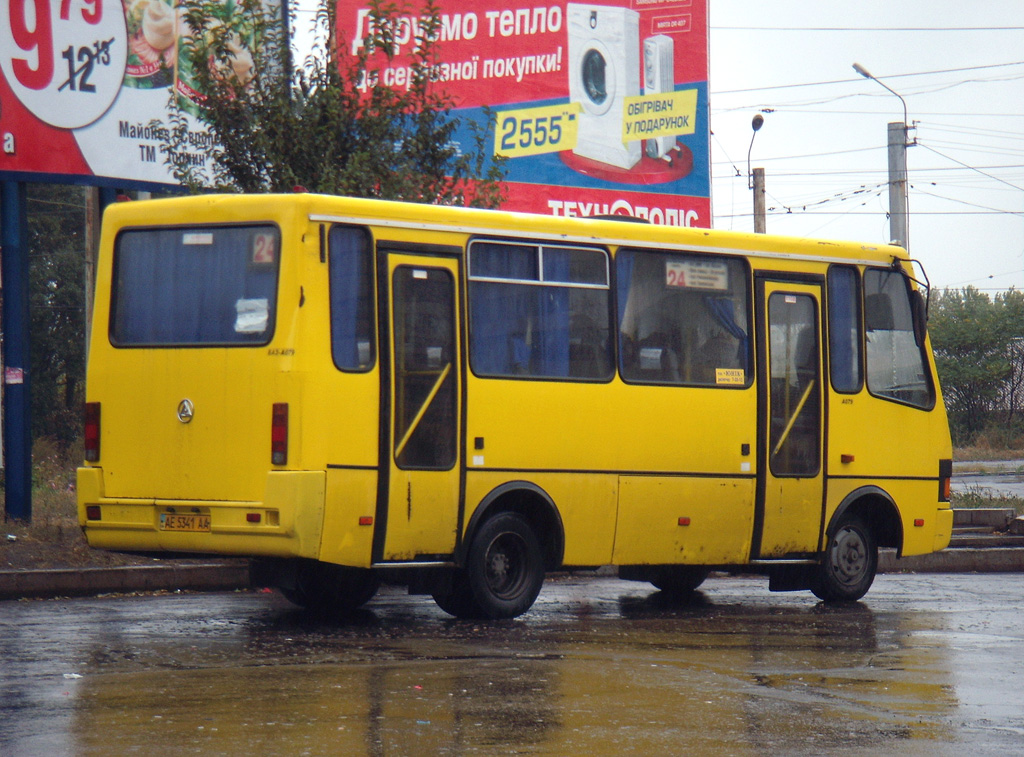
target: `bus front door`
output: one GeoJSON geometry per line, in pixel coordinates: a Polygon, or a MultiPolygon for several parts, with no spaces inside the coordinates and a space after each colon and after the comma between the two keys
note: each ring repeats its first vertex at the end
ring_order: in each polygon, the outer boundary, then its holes
{"type": "Polygon", "coordinates": [[[460,498],[460,448],[461,357],[456,302],[459,275],[457,259],[383,252],[382,266],[387,276],[386,291],[380,292],[390,304],[381,307],[389,322],[389,377],[382,389],[389,412],[382,413],[382,457],[380,470],[387,473],[386,492],[381,492],[374,542],[374,563],[447,561],[455,550],[460,498]]]}
{"type": "Polygon", "coordinates": [[[758,362],[759,403],[758,485],[751,559],[803,559],[813,557],[818,550],[823,525],[824,501],[823,441],[824,437],[821,307],[822,289],[821,285],[792,281],[759,279],[757,288],[758,336],[761,358],[758,362]]]}

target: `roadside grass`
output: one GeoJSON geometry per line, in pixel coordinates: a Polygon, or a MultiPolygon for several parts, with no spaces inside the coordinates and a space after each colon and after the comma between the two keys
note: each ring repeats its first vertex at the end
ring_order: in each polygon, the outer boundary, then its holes
{"type": "Polygon", "coordinates": [[[8,519],[5,512],[3,517],[9,531],[13,528],[33,537],[46,540],[62,540],[66,530],[78,531],[75,483],[75,471],[82,457],[82,448],[80,443],[64,449],[49,439],[43,438],[35,442],[33,450],[32,505],[31,525],[8,519]]]}
{"type": "Polygon", "coordinates": [[[1019,461],[1024,469],[1024,447],[1018,438],[1012,445],[988,444],[986,438],[981,437],[972,446],[958,447],[954,448],[953,459],[957,462],[1000,461],[1019,461]]]}
{"type": "Polygon", "coordinates": [[[954,509],[1012,509],[1019,515],[1024,515],[1024,498],[1013,496],[1000,495],[983,486],[969,486],[963,491],[951,493],[951,504],[954,509]]]}
{"type": "Polygon", "coordinates": [[[11,559],[14,555],[32,554],[32,562],[47,566],[67,561],[73,564],[89,560],[90,551],[78,524],[75,485],[75,470],[82,455],[81,444],[63,448],[48,438],[36,441],[33,450],[33,469],[31,522],[10,519],[3,513],[3,532],[0,536],[10,548],[0,552],[0,557],[11,559]]]}

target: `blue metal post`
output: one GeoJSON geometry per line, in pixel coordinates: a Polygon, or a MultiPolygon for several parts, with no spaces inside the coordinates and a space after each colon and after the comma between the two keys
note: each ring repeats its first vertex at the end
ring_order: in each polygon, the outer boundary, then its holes
{"type": "Polygon", "coordinates": [[[14,181],[3,181],[0,191],[0,243],[2,247],[2,324],[4,343],[4,363],[3,430],[6,488],[5,511],[9,518],[31,521],[31,491],[32,468],[30,409],[29,339],[29,281],[27,203],[26,184],[14,181]]]}

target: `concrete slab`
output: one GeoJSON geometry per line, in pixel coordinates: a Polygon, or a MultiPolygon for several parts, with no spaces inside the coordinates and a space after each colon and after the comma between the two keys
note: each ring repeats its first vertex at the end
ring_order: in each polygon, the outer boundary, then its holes
{"type": "Polygon", "coordinates": [[[0,571],[0,599],[64,596],[82,596],[109,593],[126,593],[138,591],[183,590],[230,590],[250,586],[248,563],[238,562],[231,564],[218,563],[162,566],[132,566],[113,568],[93,568],[70,570],[0,571]]]}
{"type": "Polygon", "coordinates": [[[1016,517],[1016,511],[1012,508],[967,508],[963,509],[955,509],[953,513],[954,519],[953,523],[954,527],[972,527],[989,526],[996,530],[1005,530],[1010,522],[1016,517]]]}
{"type": "Polygon", "coordinates": [[[936,553],[897,559],[894,550],[880,550],[878,573],[922,572],[927,573],[964,572],[1024,572],[1024,548],[1010,547],[966,548],[947,549],[936,553]]]}

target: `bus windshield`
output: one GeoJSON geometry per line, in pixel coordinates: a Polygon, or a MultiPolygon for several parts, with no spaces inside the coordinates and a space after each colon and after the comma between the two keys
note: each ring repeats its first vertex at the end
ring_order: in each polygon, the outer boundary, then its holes
{"type": "Polygon", "coordinates": [[[117,238],[114,262],[114,287],[109,334],[113,345],[121,347],[142,346],[239,345],[266,344],[272,339],[280,245],[278,229],[269,225],[135,229],[123,231],[117,238]]]}

